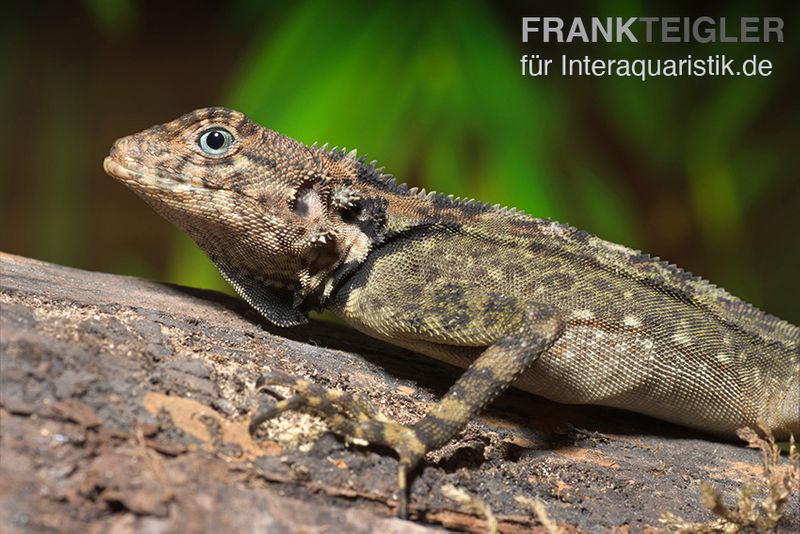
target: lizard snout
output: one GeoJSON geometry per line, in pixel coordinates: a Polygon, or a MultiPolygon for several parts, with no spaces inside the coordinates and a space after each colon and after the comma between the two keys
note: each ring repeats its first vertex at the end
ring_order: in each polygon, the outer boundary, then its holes
{"type": "Polygon", "coordinates": [[[115,141],[111,148],[110,153],[110,157],[120,162],[127,158],[135,159],[141,156],[140,146],[134,136],[126,136],[115,141]]]}

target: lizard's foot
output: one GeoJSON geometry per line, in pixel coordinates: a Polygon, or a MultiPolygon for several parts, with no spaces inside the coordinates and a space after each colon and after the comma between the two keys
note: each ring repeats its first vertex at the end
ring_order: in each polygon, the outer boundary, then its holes
{"type": "Polygon", "coordinates": [[[345,425],[355,422],[364,422],[374,420],[385,420],[372,404],[359,396],[337,390],[330,390],[308,381],[280,372],[273,372],[260,377],[255,386],[262,391],[278,396],[270,387],[275,386],[284,386],[294,390],[296,394],[288,399],[283,399],[275,403],[263,403],[249,425],[252,434],[257,427],[265,421],[275,417],[286,411],[306,411],[314,413],[326,419],[329,424],[333,423],[332,428],[339,433],[355,437],[346,426],[339,431],[339,425],[345,425]],[[337,416],[343,418],[340,422],[337,416]]]}
{"type": "Polygon", "coordinates": [[[259,378],[256,387],[265,392],[272,393],[270,386],[284,386],[293,389],[295,394],[288,398],[284,398],[275,403],[264,403],[253,417],[248,429],[252,435],[262,423],[287,411],[302,411],[311,413],[323,418],[334,433],[348,437],[363,440],[371,444],[385,446],[395,450],[399,457],[398,483],[399,505],[399,515],[406,518],[408,494],[407,480],[409,472],[415,467],[427,451],[427,447],[420,438],[414,428],[389,420],[361,397],[337,390],[330,390],[308,381],[280,372],[273,372],[259,378]]]}

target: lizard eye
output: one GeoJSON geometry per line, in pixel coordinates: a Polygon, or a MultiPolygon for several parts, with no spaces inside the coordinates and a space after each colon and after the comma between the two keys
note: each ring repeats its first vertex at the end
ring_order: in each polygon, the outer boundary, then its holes
{"type": "Polygon", "coordinates": [[[198,140],[198,144],[203,152],[210,155],[220,155],[225,153],[229,150],[233,143],[234,139],[232,134],[223,128],[212,128],[202,133],[198,140]]]}

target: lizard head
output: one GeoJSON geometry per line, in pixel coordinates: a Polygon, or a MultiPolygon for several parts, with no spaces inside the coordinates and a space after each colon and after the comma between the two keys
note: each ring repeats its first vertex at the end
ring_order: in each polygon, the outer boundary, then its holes
{"type": "Polygon", "coordinates": [[[309,295],[325,292],[333,270],[354,255],[363,256],[370,245],[370,238],[359,225],[344,214],[358,197],[336,180],[356,176],[357,162],[351,158],[332,158],[331,153],[313,148],[258,125],[239,112],[217,107],[197,110],[168,123],[154,127],[116,141],[104,163],[106,172],[133,190],[163,216],[189,234],[214,262],[222,273],[245,298],[276,324],[295,324],[302,321],[297,307],[309,295]]]}

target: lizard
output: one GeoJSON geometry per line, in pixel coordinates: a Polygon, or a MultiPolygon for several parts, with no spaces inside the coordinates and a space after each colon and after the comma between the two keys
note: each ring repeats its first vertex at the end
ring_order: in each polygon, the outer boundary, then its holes
{"type": "Polygon", "coordinates": [[[426,454],[447,444],[489,403],[510,386],[562,403],[604,405],[644,414],[723,437],[733,437],[737,428],[760,424],[780,438],[800,433],[800,327],[761,311],[720,288],[669,263],[558,222],[533,217],[515,209],[410,188],[353,151],[305,144],[259,125],[238,111],[211,106],[116,141],[103,165],[106,172],[139,195],[160,214],[186,232],[209,257],[232,287],[270,322],[282,328],[303,324],[310,310],[329,309],[365,334],[466,369],[461,376],[418,422],[404,426],[383,416],[364,402],[286,374],[272,372],[262,377],[256,387],[285,385],[295,389],[292,396],[262,407],[251,420],[251,433],[264,421],[287,410],[307,410],[326,418],[332,431],[394,449],[398,455],[399,513],[406,516],[408,477],[426,454]]]}

